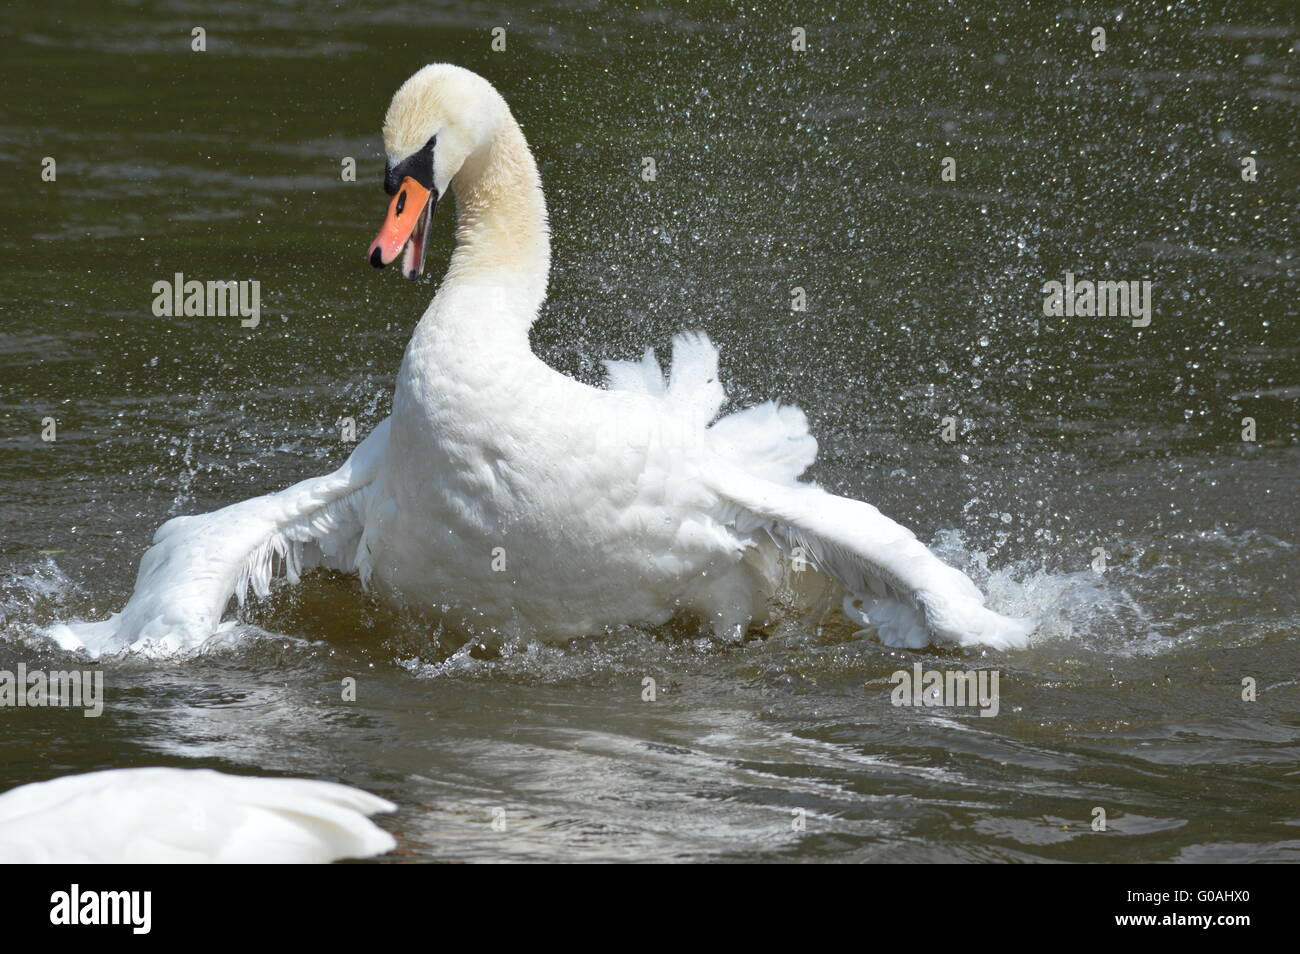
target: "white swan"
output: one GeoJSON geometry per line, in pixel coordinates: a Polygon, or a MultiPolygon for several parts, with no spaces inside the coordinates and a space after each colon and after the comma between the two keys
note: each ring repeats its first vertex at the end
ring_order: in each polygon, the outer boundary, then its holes
{"type": "Polygon", "coordinates": [[[25,785],[0,794],[0,863],[318,863],[383,854],[396,846],[393,837],[375,825],[365,816],[395,810],[391,802],[357,789],[325,781],[232,776],[214,771],[167,768],[139,768],[96,772],[25,785]]]}
{"type": "Polygon", "coordinates": [[[529,329],[545,296],[550,253],[546,206],[533,157],[506,103],[486,79],[453,65],[435,64],[418,71],[395,93],[384,123],[390,208],[368,257],[380,267],[402,255],[402,272],[413,279],[422,272],[429,220],[440,197],[456,192],[457,242],[445,279],[412,335],[397,377],[392,411],[337,472],[207,514],[176,518],[163,525],[142,562],[134,594],[122,612],[103,622],[55,626],[51,632],[64,647],[96,654],[129,649],[160,654],[197,646],[217,631],[232,595],[265,594],[277,564],[291,580],[311,565],[352,571],[390,600],[463,629],[562,640],[621,624],[660,624],[681,611],[706,619],[718,635],[731,638],[770,613],[770,600],[783,584],[815,578],[843,595],[844,612],[892,646],[920,647],[935,642],[1006,649],[1026,645],[1032,624],[989,611],[974,584],[873,507],[797,481],[817,452],[801,410],[768,402],[715,420],[725,399],[714,346],[700,333],[676,337],[670,376],[665,379],[651,350],[638,362],[608,362],[608,389],[592,388],[552,370],[530,350],[529,329]]]}

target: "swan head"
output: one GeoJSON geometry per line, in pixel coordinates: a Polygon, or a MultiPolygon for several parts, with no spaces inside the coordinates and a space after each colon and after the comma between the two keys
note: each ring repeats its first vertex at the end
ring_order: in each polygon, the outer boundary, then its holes
{"type": "Polygon", "coordinates": [[[402,255],[402,275],[414,281],[422,273],[430,220],[437,203],[466,164],[491,142],[509,112],[503,98],[488,81],[474,72],[449,64],[430,64],[411,76],[395,93],[384,120],[383,135],[386,154],[385,191],[392,197],[382,227],[366,253],[371,264],[380,269],[402,255]]]}

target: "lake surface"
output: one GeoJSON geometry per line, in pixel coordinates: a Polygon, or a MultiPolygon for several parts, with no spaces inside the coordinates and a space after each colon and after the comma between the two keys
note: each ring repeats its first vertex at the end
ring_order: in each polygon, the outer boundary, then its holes
{"type": "Polygon", "coordinates": [[[1293,4],[1114,4],[1089,15],[1068,3],[915,3],[842,6],[540,4],[530,7],[413,2],[207,4],[174,2],[21,4],[5,10],[0,211],[0,670],[86,666],[40,639],[42,625],[120,610],[154,529],[172,515],[202,512],[333,469],[348,455],[338,422],[351,416],[362,435],[387,414],[398,360],[451,251],[450,206],[436,214],[426,277],[413,285],[364,262],[385,205],[379,126],[391,92],[423,63],[447,60],[484,73],[509,99],[537,155],[551,207],[555,268],[533,345],[556,368],[596,384],[602,358],[630,358],[690,327],[718,342],[733,408],[775,397],[806,409],[823,451],[810,476],[831,490],[868,499],[976,578],[998,610],[1042,620],[1031,649],[1004,654],[889,650],[834,618],[817,627],[790,620],[736,646],[687,629],[623,630],[561,648],[517,645],[496,654],[454,648],[370,601],[354,580],[320,574],[247,609],[242,643],[183,660],[105,660],[106,712],[0,708],[0,787],[114,766],[169,765],[341,779],[396,801],[397,861],[1293,861],[1300,857],[1299,326],[1296,319],[1297,35],[1293,4]],[[152,287],[174,276],[260,281],[262,319],[154,317],[152,287]],[[998,671],[1000,709],[894,707],[891,675],[924,668],[998,671]],[[1152,318],[1044,316],[1043,284],[1078,279],[1152,282],[1152,318]],[[1107,29],[1107,50],[1091,50],[1093,26],[1107,29]],[[790,49],[794,26],[806,29],[807,51],[790,49]],[[206,30],[206,52],[190,50],[194,27],[206,30]],[[357,679],[357,701],[342,701],[343,679],[357,679]],[[505,27],[506,50],[491,50],[492,28],[505,27]]]}

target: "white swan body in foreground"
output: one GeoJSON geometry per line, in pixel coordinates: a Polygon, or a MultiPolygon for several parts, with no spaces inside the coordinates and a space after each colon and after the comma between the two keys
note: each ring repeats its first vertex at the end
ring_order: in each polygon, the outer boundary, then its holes
{"type": "Polygon", "coordinates": [[[25,785],[0,795],[0,863],[318,863],[383,854],[396,846],[393,837],[376,826],[365,816],[395,810],[390,802],[355,788],[325,781],[232,776],[214,771],[167,768],[138,768],[95,772],[25,785]]]}
{"type": "Polygon", "coordinates": [[[817,452],[802,411],[770,402],[716,419],[725,399],[714,346],[701,333],[678,336],[666,380],[651,351],[640,362],[608,362],[608,389],[593,388],[554,371],[530,351],[529,330],[545,297],[550,253],[546,206],[533,157],[505,101],[486,80],[464,69],[438,63],[418,71],[395,94],[384,123],[390,212],[368,254],[377,267],[401,258],[405,275],[419,277],[433,206],[451,187],[457,201],[457,243],[445,278],[413,334],[398,373],[392,411],[337,472],[207,514],[173,519],[159,529],[125,610],[105,622],[56,626],[51,632],[64,646],[99,653],[129,649],[159,653],[198,646],[217,629],[232,595],[265,594],[277,563],[293,581],[302,568],[321,565],[353,572],[393,601],[465,629],[563,640],[620,624],[660,624],[681,611],[702,617],[724,638],[769,615],[769,598],[801,567],[843,593],[845,612],[893,646],[921,647],[931,642],[1007,648],[1026,646],[1031,625],[988,610],[978,589],[964,574],[938,560],[908,531],[870,506],[797,481],[817,452]]]}

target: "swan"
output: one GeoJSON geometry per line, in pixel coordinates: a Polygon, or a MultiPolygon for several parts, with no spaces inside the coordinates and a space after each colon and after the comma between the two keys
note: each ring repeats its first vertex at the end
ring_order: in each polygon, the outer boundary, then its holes
{"type": "Polygon", "coordinates": [[[677,335],[666,377],[651,349],[638,361],[608,361],[606,388],[592,387],[559,373],[531,352],[529,330],[545,297],[551,253],[547,209],[535,160],[505,100],[485,78],[452,64],[432,64],[418,71],[395,92],[383,123],[389,210],[366,256],[376,268],[395,263],[410,280],[422,275],[433,210],[450,190],[456,201],[456,244],[443,280],[411,336],[396,378],[392,410],[335,472],[206,514],[173,518],[158,530],[125,608],[105,621],[57,624],[48,631],[63,647],[95,656],[127,650],[160,655],[193,649],[234,625],[222,620],[232,598],[266,594],[275,575],[296,583],[303,569],[321,566],[354,573],[380,597],[459,632],[563,641],[625,624],[658,625],[681,613],[704,620],[718,638],[737,639],[754,620],[766,621],[778,594],[816,592],[887,646],[919,648],[932,644],[1008,649],[1026,647],[1033,623],[994,612],[969,577],[938,559],[909,531],[865,502],[838,496],[799,480],[818,450],[800,409],[769,402],[718,417],[726,396],[718,376],[718,350],[702,332],[677,335]]]}
{"type": "Polygon", "coordinates": [[[394,811],[395,805],[381,798],[341,784],[314,780],[233,776],[207,769],[154,768],[106,770],[24,785],[0,795],[0,863],[319,863],[384,854],[396,847],[393,837],[366,818],[371,814],[394,811]]]}

